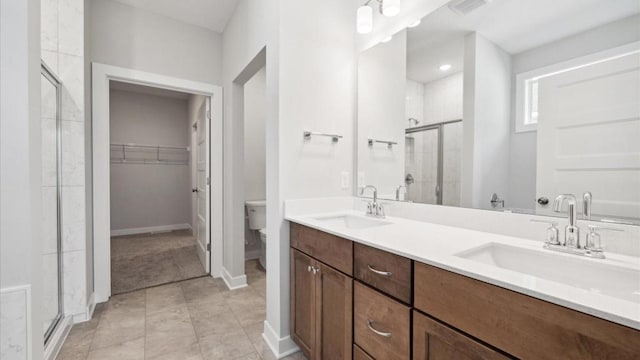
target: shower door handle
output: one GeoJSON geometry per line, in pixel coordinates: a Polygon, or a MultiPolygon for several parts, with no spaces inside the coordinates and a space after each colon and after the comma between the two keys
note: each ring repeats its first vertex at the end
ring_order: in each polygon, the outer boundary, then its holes
{"type": "Polygon", "coordinates": [[[440,196],[440,194],[441,190],[439,185],[436,185],[435,190],[435,195],[436,197],[440,196]]]}

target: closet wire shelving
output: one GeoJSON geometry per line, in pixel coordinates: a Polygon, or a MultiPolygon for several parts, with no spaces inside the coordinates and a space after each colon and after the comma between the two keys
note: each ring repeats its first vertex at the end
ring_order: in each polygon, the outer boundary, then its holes
{"type": "Polygon", "coordinates": [[[190,147],[181,147],[154,145],[127,143],[128,144],[110,143],[110,159],[112,164],[134,164],[157,165],[189,165],[190,157],[190,147]]]}

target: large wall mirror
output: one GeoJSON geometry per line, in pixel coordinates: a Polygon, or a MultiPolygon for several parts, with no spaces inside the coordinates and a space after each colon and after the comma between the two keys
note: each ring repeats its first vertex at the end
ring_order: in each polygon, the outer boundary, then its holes
{"type": "Polygon", "coordinates": [[[583,197],[593,205],[585,215],[593,220],[640,224],[640,2],[636,0],[494,0],[477,2],[481,7],[461,8],[451,2],[425,17],[417,26],[405,29],[359,55],[358,72],[357,186],[375,185],[380,198],[393,200],[560,216],[551,207],[558,194],[575,194],[579,212],[583,211],[583,197]]]}

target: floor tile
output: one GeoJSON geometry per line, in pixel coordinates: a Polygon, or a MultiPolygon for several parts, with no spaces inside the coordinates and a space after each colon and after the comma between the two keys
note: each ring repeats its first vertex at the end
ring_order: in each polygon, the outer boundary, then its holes
{"type": "Polygon", "coordinates": [[[183,304],[147,316],[145,338],[145,353],[147,357],[154,357],[169,353],[173,350],[187,348],[197,344],[197,339],[186,304],[183,304]]]}
{"type": "Polygon", "coordinates": [[[181,348],[176,350],[172,350],[166,353],[156,356],[149,356],[147,353],[145,359],[150,360],[203,360],[199,345],[198,344],[194,344],[190,346],[185,348],[181,348]]]}
{"type": "Polygon", "coordinates": [[[140,338],[135,340],[123,343],[113,346],[89,352],[87,359],[90,360],[144,360],[144,338],[140,338]]]}
{"type": "Polygon", "coordinates": [[[182,288],[179,283],[174,283],[151,288],[146,290],[146,308],[147,314],[158,312],[174,306],[187,304],[186,303],[182,290],[182,288]]]}
{"type": "Polygon", "coordinates": [[[188,307],[194,329],[198,337],[201,338],[212,335],[222,334],[232,328],[239,328],[240,324],[230,309],[222,299],[219,303],[203,303],[189,304],[188,307]]]}
{"type": "Polygon", "coordinates": [[[144,337],[145,333],[145,315],[144,311],[126,312],[110,315],[110,317],[105,317],[106,313],[102,316],[95,333],[91,347],[91,351],[135,340],[144,337]]]}
{"type": "Polygon", "coordinates": [[[200,345],[203,356],[206,360],[223,359],[234,359],[249,355],[255,352],[254,348],[242,329],[238,327],[238,329],[229,331],[223,334],[210,336],[200,339],[200,345]]]}
{"type": "Polygon", "coordinates": [[[179,283],[181,284],[184,296],[187,303],[208,302],[217,301],[219,297],[217,295],[225,290],[217,280],[207,276],[179,283]]]}

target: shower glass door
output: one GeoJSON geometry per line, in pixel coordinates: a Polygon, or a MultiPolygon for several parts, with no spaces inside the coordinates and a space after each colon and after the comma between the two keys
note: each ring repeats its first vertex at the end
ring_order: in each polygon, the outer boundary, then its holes
{"type": "Polygon", "coordinates": [[[43,63],[41,71],[41,139],[42,169],[41,173],[42,217],[42,272],[44,289],[43,298],[44,317],[43,330],[45,343],[47,343],[53,331],[62,317],[63,312],[62,303],[62,260],[61,237],[61,215],[60,130],[60,82],[52,72],[43,63]]]}
{"type": "Polygon", "coordinates": [[[407,200],[417,202],[431,204],[441,204],[459,207],[460,198],[462,120],[445,122],[406,129],[405,148],[405,184],[407,188],[407,200]]]}

